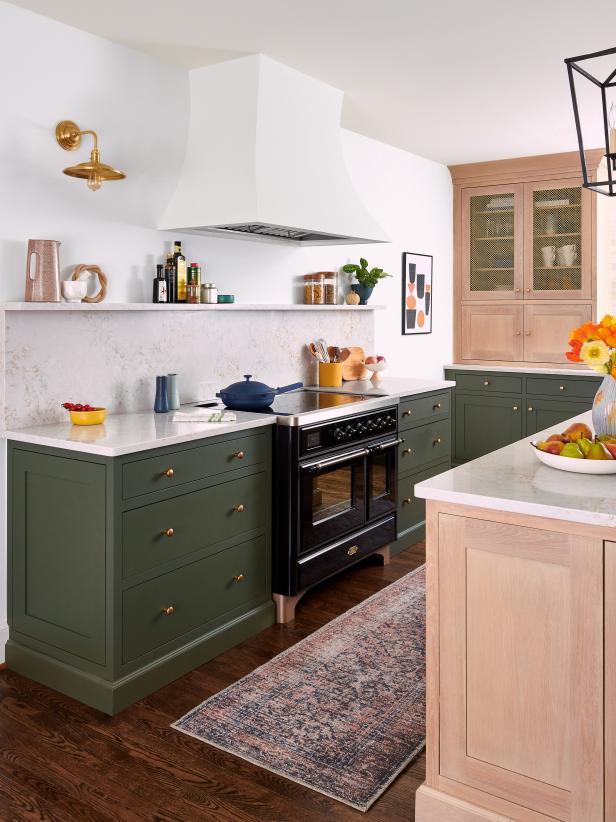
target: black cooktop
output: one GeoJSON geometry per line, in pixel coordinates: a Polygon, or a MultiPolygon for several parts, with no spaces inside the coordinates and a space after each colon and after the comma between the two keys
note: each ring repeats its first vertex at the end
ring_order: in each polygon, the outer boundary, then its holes
{"type": "Polygon", "coordinates": [[[372,398],[366,395],[323,392],[308,390],[299,390],[275,396],[271,409],[274,413],[283,416],[292,416],[305,413],[345,406],[372,398]]]}

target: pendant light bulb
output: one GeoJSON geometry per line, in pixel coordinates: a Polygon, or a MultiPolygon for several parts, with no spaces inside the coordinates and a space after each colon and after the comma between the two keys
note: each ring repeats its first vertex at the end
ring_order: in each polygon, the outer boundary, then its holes
{"type": "Polygon", "coordinates": [[[100,189],[102,182],[100,175],[97,172],[93,171],[89,175],[87,181],[87,185],[90,190],[93,191],[100,189]]]}

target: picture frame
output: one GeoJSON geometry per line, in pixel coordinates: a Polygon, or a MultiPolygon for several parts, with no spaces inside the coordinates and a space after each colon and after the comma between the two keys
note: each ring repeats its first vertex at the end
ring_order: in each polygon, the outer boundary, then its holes
{"type": "Polygon", "coordinates": [[[402,335],[427,334],[432,333],[433,307],[433,255],[408,252],[402,252],[402,300],[401,304],[402,318],[402,335]]]}

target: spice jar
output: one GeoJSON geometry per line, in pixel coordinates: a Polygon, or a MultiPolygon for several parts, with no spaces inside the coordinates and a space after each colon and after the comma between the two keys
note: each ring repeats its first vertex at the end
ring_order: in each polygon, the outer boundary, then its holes
{"type": "Polygon", "coordinates": [[[199,304],[199,287],[197,283],[193,282],[187,282],[187,298],[186,302],[189,304],[199,304]]]}
{"type": "Polygon", "coordinates": [[[217,303],[218,299],[218,291],[217,286],[213,283],[202,283],[200,293],[201,299],[201,303],[206,304],[213,304],[217,303]]]}
{"type": "Polygon", "coordinates": [[[334,271],[332,272],[323,272],[324,280],[324,303],[327,305],[336,305],[338,301],[338,273],[334,271]]]}
{"type": "Polygon", "coordinates": [[[313,305],[323,305],[325,302],[325,278],[323,272],[319,272],[314,275],[313,300],[313,305]]]}
{"type": "Polygon", "coordinates": [[[304,277],[304,304],[309,305],[314,304],[314,274],[305,274],[304,277]]]}

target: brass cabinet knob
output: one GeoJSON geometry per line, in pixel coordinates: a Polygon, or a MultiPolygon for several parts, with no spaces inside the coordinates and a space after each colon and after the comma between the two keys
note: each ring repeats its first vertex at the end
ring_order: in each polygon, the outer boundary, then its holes
{"type": "Polygon", "coordinates": [[[522,290],[520,288],[516,288],[515,291],[517,293],[518,293],[522,290]]]}
{"type": "Polygon", "coordinates": [[[240,460],[244,458],[245,457],[245,453],[243,450],[239,450],[233,454],[233,458],[240,460]]]}
{"type": "Polygon", "coordinates": [[[527,288],[525,289],[527,293],[530,293],[531,289],[529,288],[527,288]]]}
{"type": "Polygon", "coordinates": [[[404,449],[402,453],[403,455],[404,456],[409,455],[412,453],[412,449],[408,448],[406,449],[404,449]]]}
{"type": "Polygon", "coordinates": [[[442,440],[440,437],[438,437],[434,439],[433,443],[433,447],[441,444],[442,440]]]}
{"type": "Polygon", "coordinates": [[[355,555],[358,551],[360,546],[356,545],[351,545],[347,550],[347,555],[351,556],[355,555]]]}
{"type": "Polygon", "coordinates": [[[487,387],[488,386],[490,385],[490,381],[488,380],[484,380],[483,385],[487,387]]]}
{"type": "Polygon", "coordinates": [[[516,331],[516,336],[520,336],[522,332],[520,331],[516,331]]]}
{"type": "Polygon", "coordinates": [[[531,331],[527,331],[526,334],[526,336],[530,336],[532,332],[531,331]]]}
{"type": "Polygon", "coordinates": [[[174,535],[174,529],[170,527],[163,530],[162,534],[168,537],[173,537],[174,535]]]}
{"type": "Polygon", "coordinates": [[[413,499],[409,497],[402,500],[403,505],[406,505],[411,504],[412,500],[413,499]]]}
{"type": "Polygon", "coordinates": [[[515,404],[512,408],[513,411],[518,411],[518,406],[516,405],[515,404]]]}
{"type": "Polygon", "coordinates": [[[433,411],[439,410],[442,407],[440,402],[438,403],[436,403],[433,407],[433,411]]]}
{"type": "Polygon", "coordinates": [[[234,510],[238,513],[242,513],[244,512],[245,508],[244,504],[241,504],[241,503],[234,506],[234,510]]]}
{"type": "Polygon", "coordinates": [[[165,615],[172,615],[174,612],[174,608],[173,604],[162,608],[162,613],[165,615]]]}
{"type": "Polygon", "coordinates": [[[560,391],[564,391],[565,390],[565,386],[564,385],[560,385],[559,388],[560,391]]]}
{"type": "Polygon", "coordinates": [[[239,573],[239,574],[233,577],[233,581],[237,583],[241,583],[245,578],[245,576],[243,573],[239,573]]]}
{"type": "Polygon", "coordinates": [[[532,406],[530,406],[527,408],[528,412],[533,412],[533,410],[534,410],[532,406]]]}
{"type": "Polygon", "coordinates": [[[403,417],[410,417],[412,414],[412,410],[405,410],[403,413],[403,417]]]}
{"type": "Polygon", "coordinates": [[[161,476],[170,478],[174,476],[174,470],[173,468],[169,468],[162,472],[161,476]]]}

